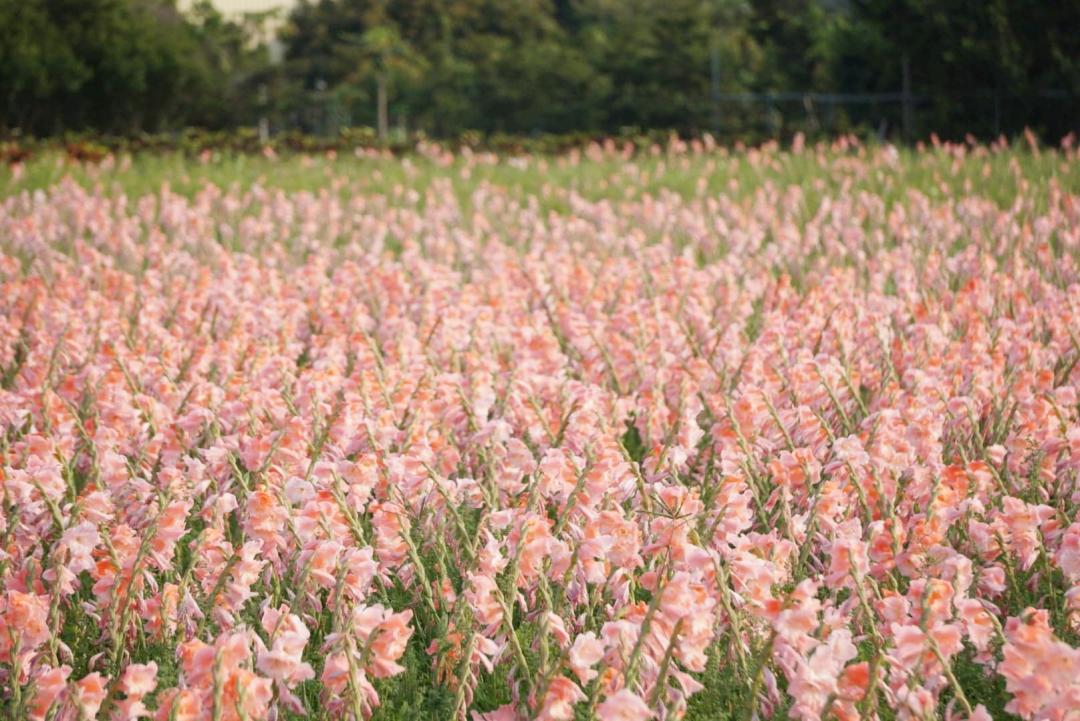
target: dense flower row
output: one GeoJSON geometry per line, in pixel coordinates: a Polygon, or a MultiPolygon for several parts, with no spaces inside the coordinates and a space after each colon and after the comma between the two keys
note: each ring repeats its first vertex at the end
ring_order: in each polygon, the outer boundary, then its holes
{"type": "MultiPolygon", "coordinates": [[[[480,183],[465,202],[444,183],[386,198],[207,187],[190,199],[169,193],[125,199],[63,183],[0,204],[0,663],[6,719],[196,719],[367,718],[380,707],[380,688],[411,660],[449,691],[449,715],[481,721],[680,718],[703,685],[732,678],[746,718],[990,718],[971,692],[970,670],[1006,687],[1009,711],[1025,719],[1080,719],[1080,584],[1080,398],[1080,198],[1052,187],[1002,208],[975,193],[936,201],[915,191],[891,201],[869,193],[837,193],[812,204],[803,189],[765,186],[744,198],[647,194],[614,203],[568,194],[569,213],[542,213],[534,198],[480,183]]],[[[843,165],[884,173],[898,161],[886,151],[822,156],[824,172],[843,165]]]]}

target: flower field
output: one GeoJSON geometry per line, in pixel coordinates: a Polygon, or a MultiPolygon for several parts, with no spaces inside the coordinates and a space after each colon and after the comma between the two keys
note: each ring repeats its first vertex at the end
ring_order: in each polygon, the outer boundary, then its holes
{"type": "Polygon", "coordinates": [[[92,167],[46,156],[0,174],[0,719],[210,721],[302,719],[639,720],[650,719],[1080,719],[1080,159],[1073,148],[940,146],[909,152],[845,140],[830,146],[730,151],[681,142],[635,156],[609,144],[554,158],[449,154],[431,146],[420,157],[112,158],[92,167]]]}

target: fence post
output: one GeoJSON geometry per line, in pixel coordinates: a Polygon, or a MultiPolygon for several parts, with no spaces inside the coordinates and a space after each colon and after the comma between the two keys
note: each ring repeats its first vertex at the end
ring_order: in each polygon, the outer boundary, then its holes
{"type": "Polygon", "coordinates": [[[270,128],[267,113],[269,102],[268,86],[264,83],[259,86],[258,97],[258,102],[260,114],[258,122],[258,130],[259,140],[261,145],[266,145],[269,140],[270,128]]]}
{"type": "Polygon", "coordinates": [[[993,99],[994,101],[994,131],[995,139],[1001,135],[1001,95],[999,89],[995,87],[993,99]]]}
{"type": "Polygon", "coordinates": [[[910,142],[913,136],[913,101],[911,85],[910,60],[909,54],[905,52],[902,57],[902,130],[905,141],[910,142]]]}
{"type": "Polygon", "coordinates": [[[807,129],[811,135],[815,135],[820,128],[815,109],[811,93],[803,93],[803,105],[807,115],[807,129]]]}

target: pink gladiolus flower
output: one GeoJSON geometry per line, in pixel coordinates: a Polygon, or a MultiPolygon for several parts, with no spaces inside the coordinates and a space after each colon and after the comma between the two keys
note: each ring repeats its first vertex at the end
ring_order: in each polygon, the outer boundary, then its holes
{"type": "Polygon", "coordinates": [[[364,721],[383,703],[399,716],[414,699],[380,698],[376,688],[398,673],[431,674],[464,720],[507,721],[580,717],[592,692],[600,721],[683,717],[716,674],[756,690],[756,714],[804,720],[989,716],[960,702],[967,651],[1023,721],[1072,721],[1080,704],[1080,657],[1068,641],[1080,628],[1080,363],[1080,200],[1076,143],[1040,148],[1040,163],[1027,162],[1006,144],[932,140],[930,152],[841,138],[799,142],[797,169],[779,143],[721,148],[713,138],[675,138],[644,148],[611,139],[556,155],[503,155],[421,141],[407,158],[362,148],[352,157],[283,157],[261,181],[218,186],[216,154],[196,178],[181,178],[184,193],[128,182],[142,160],[118,156],[93,165],[41,156],[0,198],[0,708],[37,720],[267,721],[310,715],[364,721]],[[277,187],[297,167],[322,184],[303,191],[277,187]],[[506,685],[505,706],[484,712],[491,677],[506,685]],[[32,190],[26,179],[64,178],[32,190]]]}
{"type": "Polygon", "coordinates": [[[105,680],[100,674],[95,672],[81,679],[73,685],[71,694],[72,702],[81,717],[88,718],[95,718],[100,707],[107,695],[107,690],[105,680]]]}
{"type": "Polygon", "coordinates": [[[10,590],[0,602],[0,661],[10,662],[11,653],[16,645],[21,654],[30,654],[49,638],[50,633],[47,624],[47,599],[39,595],[10,590]]]}
{"type": "Polygon", "coordinates": [[[549,684],[539,712],[536,717],[540,721],[568,721],[574,717],[573,705],[587,698],[577,685],[565,677],[556,676],[549,684]]]}
{"type": "Polygon", "coordinates": [[[146,664],[130,664],[125,670],[121,679],[120,688],[123,693],[129,697],[141,698],[153,692],[156,687],[158,667],[156,662],[152,661],[146,664]]]}
{"type": "Polygon", "coordinates": [[[28,711],[29,718],[33,721],[43,721],[47,716],[51,708],[60,701],[67,687],[67,679],[71,672],[71,668],[65,665],[55,668],[44,667],[35,679],[36,685],[36,691],[30,703],[28,711]]]}
{"type": "Polygon", "coordinates": [[[599,704],[596,710],[597,718],[601,721],[643,721],[655,717],[647,705],[635,694],[627,689],[621,689],[607,698],[599,704]]]}
{"type": "Polygon", "coordinates": [[[1010,618],[1005,628],[1006,639],[1000,671],[1007,681],[1007,689],[1013,698],[1005,708],[1023,718],[1041,721],[1055,721],[1068,718],[1068,714],[1074,712],[1080,699],[1080,652],[1055,638],[1049,626],[1048,613],[1044,610],[1027,609],[1020,617],[1010,618]]]}
{"type": "Polygon", "coordinates": [[[310,634],[298,616],[290,613],[287,606],[283,606],[279,609],[265,608],[262,618],[262,626],[271,639],[271,645],[268,650],[259,640],[259,650],[257,654],[256,668],[266,676],[282,682],[289,688],[314,677],[314,672],[310,665],[301,659],[310,634]]]}
{"type": "Polygon", "coordinates": [[[576,637],[568,655],[571,669],[577,676],[583,686],[597,676],[597,672],[591,668],[602,659],[604,654],[604,646],[591,631],[576,637]]]}

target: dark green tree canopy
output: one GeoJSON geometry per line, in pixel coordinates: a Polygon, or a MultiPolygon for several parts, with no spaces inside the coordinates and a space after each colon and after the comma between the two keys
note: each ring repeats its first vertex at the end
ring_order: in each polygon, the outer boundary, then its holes
{"type": "Polygon", "coordinates": [[[902,92],[914,136],[1015,133],[1027,126],[1056,139],[1080,123],[1080,0],[1045,2],[1011,0],[305,0],[274,23],[285,62],[273,64],[255,18],[224,18],[206,0],[183,14],[172,0],[0,0],[0,128],[38,134],[83,130],[124,134],[198,126],[210,128],[252,127],[262,118],[276,129],[333,132],[346,125],[400,127],[446,138],[468,132],[491,134],[612,134],[628,128],[717,133],[723,138],[753,140],[797,130],[835,132],[858,126],[895,134],[900,123],[902,92]]]}
{"type": "Polygon", "coordinates": [[[189,16],[182,15],[172,2],[157,0],[0,0],[0,99],[3,109],[2,125],[38,134],[87,129],[122,134],[166,129],[192,124],[221,127],[252,121],[245,111],[243,80],[264,64],[263,53],[252,47],[250,28],[226,21],[206,2],[198,4],[189,16]]]}

